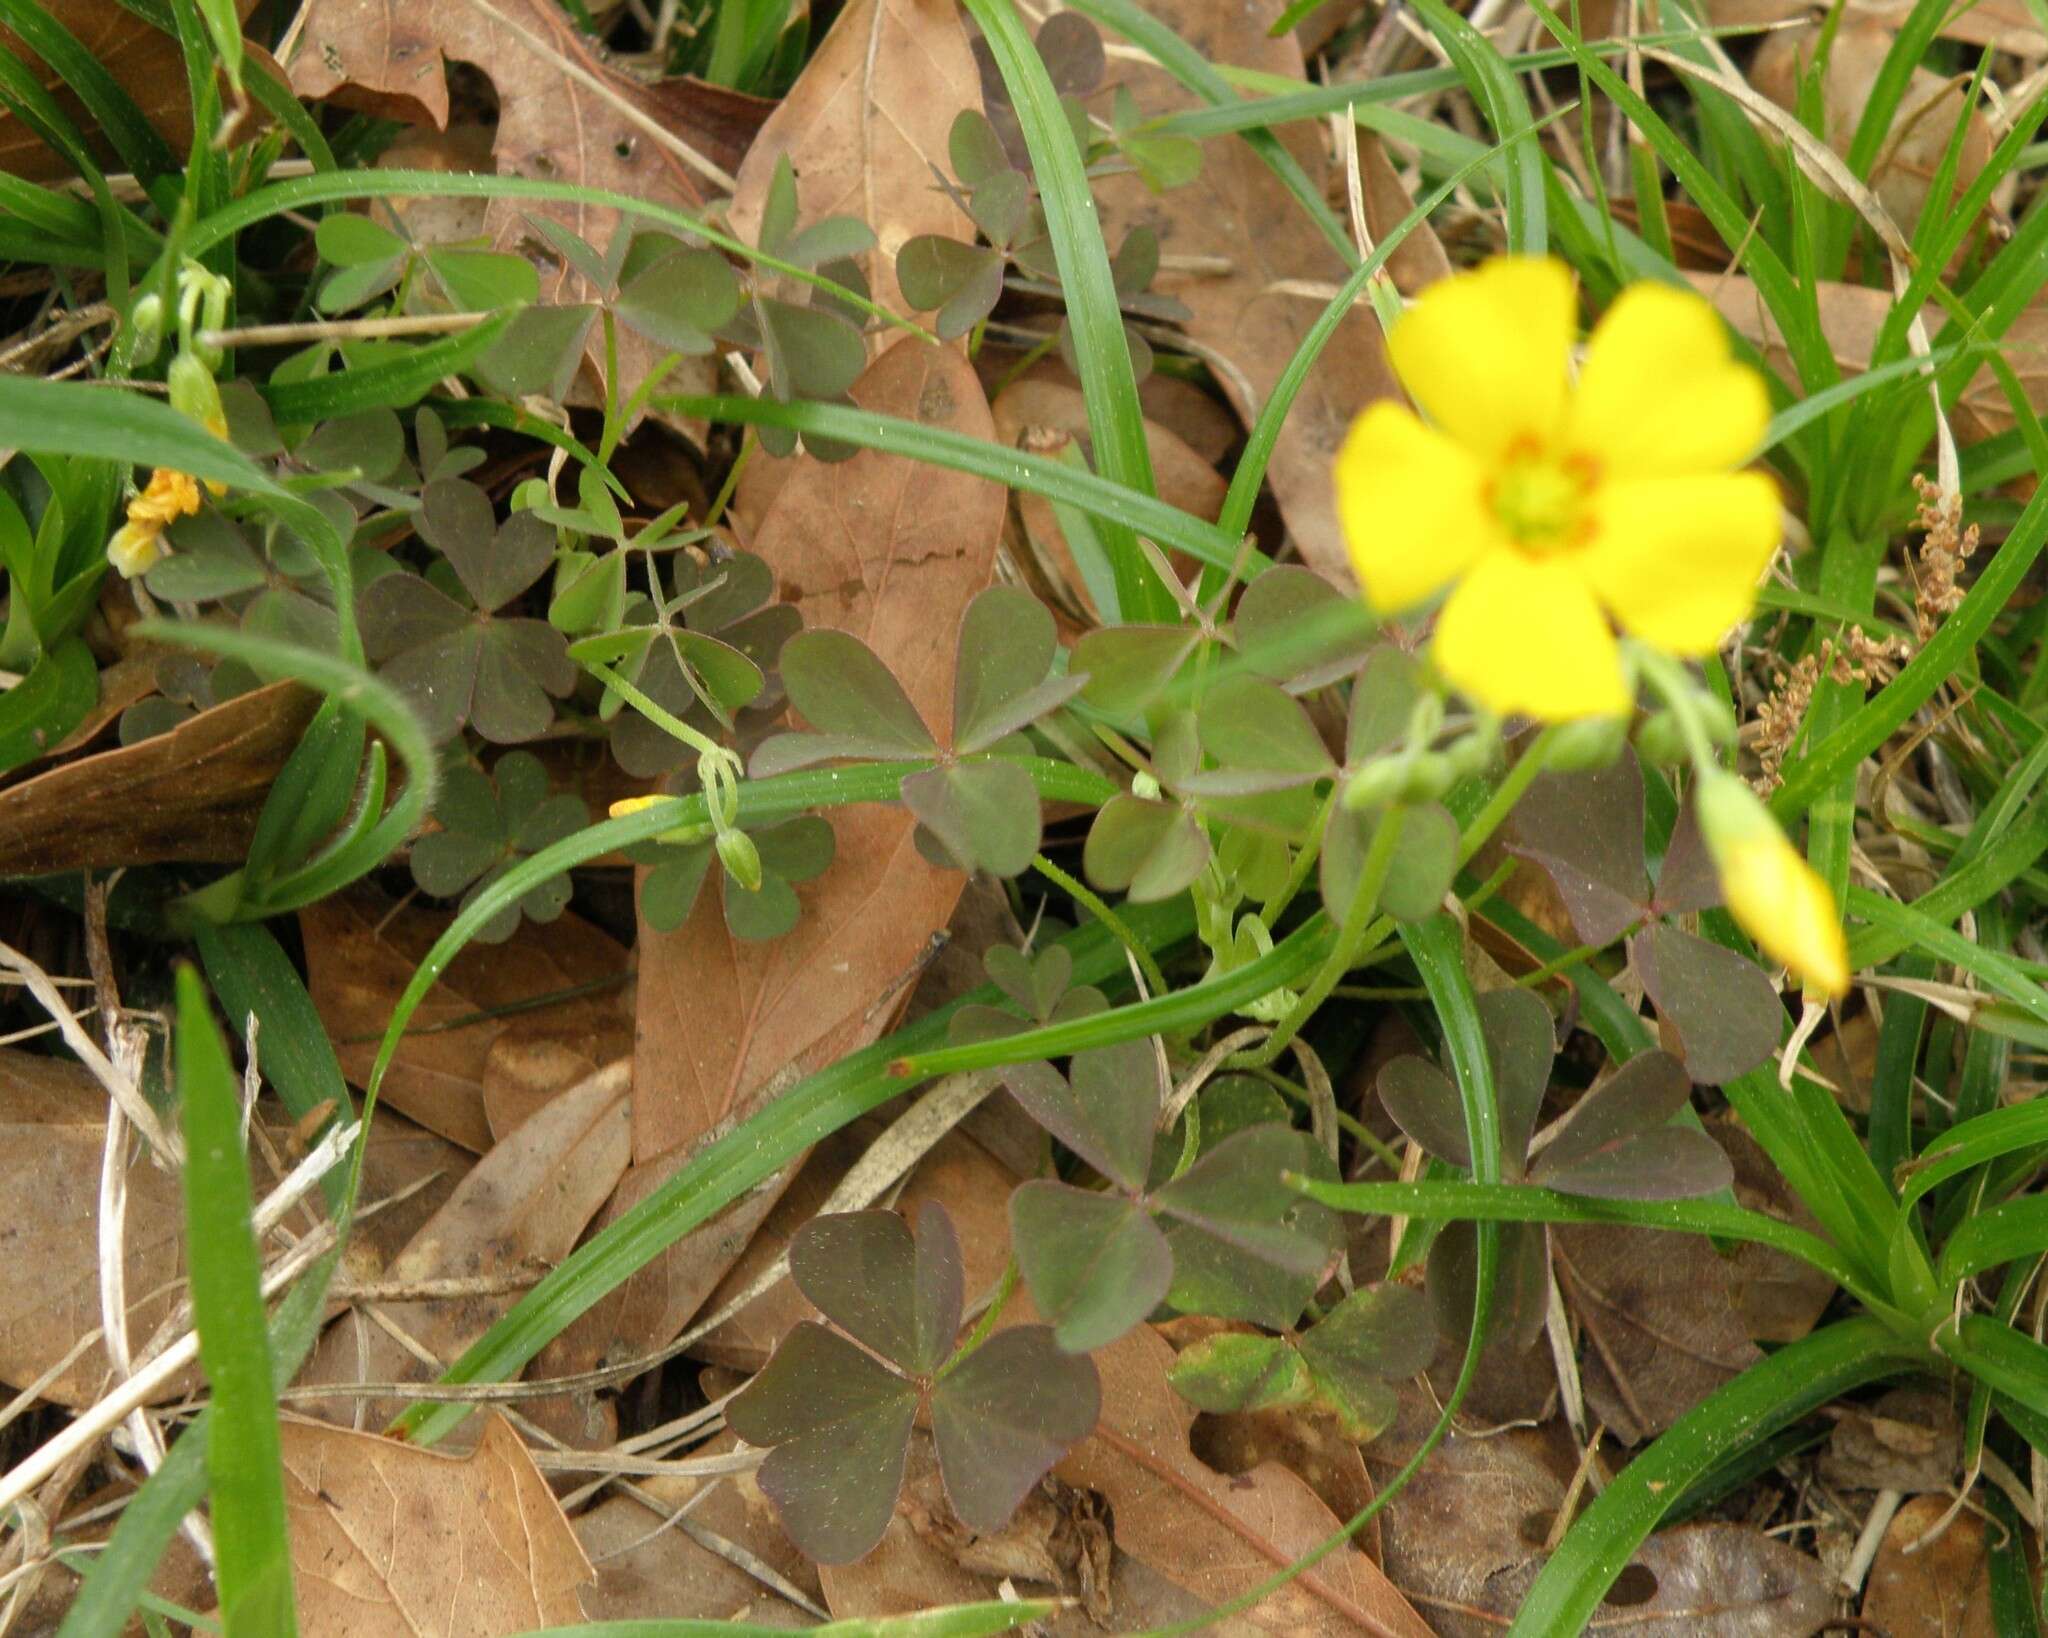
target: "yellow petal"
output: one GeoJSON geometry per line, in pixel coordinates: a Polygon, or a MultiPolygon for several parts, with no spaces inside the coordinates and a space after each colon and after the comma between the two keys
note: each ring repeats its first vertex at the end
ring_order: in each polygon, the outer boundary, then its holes
{"type": "Polygon", "coordinates": [[[1590,589],[1565,560],[1533,561],[1510,549],[1489,553],[1459,584],[1440,616],[1431,652],[1439,669],[1468,697],[1498,713],[1520,712],[1549,722],[1623,713],[1630,707],[1616,643],[1590,589]]]}
{"type": "Polygon", "coordinates": [[[160,540],[160,527],[148,522],[130,522],[122,525],[111,538],[107,547],[107,560],[124,579],[132,579],[148,571],[163,555],[160,540]]]}
{"type": "Polygon", "coordinates": [[[1756,585],[1781,540],[1780,503],[1774,482],[1758,473],[1735,473],[1604,484],[1593,494],[1594,537],[1574,561],[1608,610],[1625,630],[1656,646],[1681,655],[1706,654],[1753,609],[1756,585]]]}
{"type": "Polygon", "coordinates": [[[1499,256],[1475,270],[1433,283],[1389,332],[1388,352],[1406,390],[1432,421],[1475,452],[1492,457],[1525,438],[1547,447],[1562,430],[1570,352],[1576,327],[1572,274],[1561,262],[1547,258],[1499,256]]]}
{"type": "Polygon", "coordinates": [[[1726,905],[1731,914],[1770,959],[1785,966],[1796,977],[1836,1000],[1847,993],[1850,978],[1846,943],[1836,905],[1826,884],[1774,827],[1716,855],[1726,905]]]}
{"type": "Polygon", "coordinates": [[[1594,328],[1570,411],[1570,445],[1622,478],[1723,471],[1750,457],[1761,440],[1769,417],[1769,397],[1760,374],[1732,358],[1726,328],[1709,301],[1691,292],[1652,281],[1627,288],[1594,328]]]}
{"type": "Polygon", "coordinates": [[[618,799],[611,803],[608,810],[609,817],[616,819],[627,817],[669,800],[665,795],[644,795],[618,799]]]}
{"type": "Polygon", "coordinates": [[[1464,571],[1497,531],[1483,498],[1484,471],[1470,451],[1421,423],[1407,408],[1382,399],[1356,418],[1338,455],[1334,470],[1337,507],[1354,571],[1370,606],[1383,613],[1396,613],[1425,599],[1464,571]]]}

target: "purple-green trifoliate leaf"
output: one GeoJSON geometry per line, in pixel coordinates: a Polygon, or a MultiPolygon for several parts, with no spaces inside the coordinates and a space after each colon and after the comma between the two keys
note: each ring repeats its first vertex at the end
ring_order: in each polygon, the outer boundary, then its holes
{"type": "Polygon", "coordinates": [[[1022,1276],[1041,1315],[1052,1324],[1056,1341],[1067,1353],[1086,1353],[1113,1342],[1142,1321],[1165,1299],[1173,1275],[1173,1257],[1164,1236],[1142,1203],[1120,1193],[1093,1192],[1045,1178],[1024,1183],[1013,1192],[1009,1204],[1012,1243],[1022,1276]]]}
{"type": "Polygon", "coordinates": [[[956,1514],[971,1530],[986,1534],[1002,1529],[1027,1494],[1071,1446],[1094,1430],[1100,1411],[1100,1383],[1094,1364],[1086,1356],[1061,1352],[1049,1327],[1031,1324],[998,1331],[935,1386],[931,1396],[932,1427],[941,1473],[956,1514]]]}
{"type": "Polygon", "coordinates": [[[1654,924],[1629,941],[1636,971],[1662,1018],[1677,1032],[1688,1074],[1702,1084],[1723,1085],[1772,1058],[1779,1047],[1785,1020],[1784,1005],[1771,981],[1755,963],[1723,946],[1664,923],[1654,924]]]}

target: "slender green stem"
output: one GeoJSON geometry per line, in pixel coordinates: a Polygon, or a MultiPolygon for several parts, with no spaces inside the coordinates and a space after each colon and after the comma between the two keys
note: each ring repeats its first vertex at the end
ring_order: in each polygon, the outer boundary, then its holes
{"type": "Polygon", "coordinates": [[[1394,806],[1383,815],[1368,848],[1335,944],[1304,993],[1264,1043],[1230,1060],[1233,1068],[1260,1068],[1273,1063],[1360,957],[1368,941],[1384,931],[1388,918],[1372,916],[1390,869],[1405,817],[1403,810],[1394,806]]]}
{"type": "Polygon", "coordinates": [[[611,691],[616,693],[642,714],[705,757],[733,756],[733,753],[664,708],[603,662],[591,660],[585,662],[587,668],[611,691]]]}
{"type": "Polygon", "coordinates": [[[1169,986],[1153,955],[1135,936],[1119,915],[1102,899],[1083,883],[1040,853],[1034,857],[1033,869],[1064,891],[1093,916],[1128,950],[1142,972],[1151,994],[1155,996],[1167,993],[1169,986]]]}
{"type": "Polygon", "coordinates": [[[1458,853],[1459,866],[1468,863],[1504,821],[1537,775],[1543,770],[1546,752],[1559,730],[1553,725],[1542,729],[1488,797],[1486,803],[1463,832],[1458,853]]]}

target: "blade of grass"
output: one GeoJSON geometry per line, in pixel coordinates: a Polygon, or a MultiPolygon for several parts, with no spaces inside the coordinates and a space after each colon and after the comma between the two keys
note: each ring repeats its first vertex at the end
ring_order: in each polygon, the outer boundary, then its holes
{"type": "MultiPolygon", "coordinates": [[[[1149,498],[1156,493],[1142,410],[1109,258],[1080,152],[1044,64],[1010,0],[962,0],[989,47],[1011,97],[1027,145],[1059,274],[1088,416],[1096,465],[1105,480],[1149,498]]],[[[1119,607],[1109,621],[1172,621],[1176,606],[1123,523],[1109,518],[1104,534],[1116,571],[1119,607]]]]}
{"type": "Polygon", "coordinates": [[[1583,1630],[1638,1547],[1686,1488],[1754,1443],[1851,1389],[1914,1365],[1920,1358],[1874,1318],[1860,1317],[1832,1324],[1780,1349],[1704,1399],[1613,1477],[1547,1561],[1517,1614],[1507,1638],[1547,1638],[1583,1630]]]}
{"type": "Polygon", "coordinates": [[[188,1271],[202,1363],[210,1386],[213,1424],[205,1450],[215,1532],[223,1628],[229,1638],[291,1638],[296,1628],[272,1359],[260,1287],[261,1261],[251,1223],[253,1204],[236,1077],[212,1017],[206,988],[195,969],[181,965],[177,978],[178,1018],[174,1053],[187,1154],[184,1182],[188,1271]]]}
{"type": "Polygon", "coordinates": [[[1494,44],[1442,0],[1414,0],[1417,11],[1439,40],[1498,137],[1508,149],[1504,187],[1508,249],[1521,254],[1540,255],[1549,247],[1545,173],[1548,163],[1536,137],[1536,122],[1518,80],[1494,44]]]}
{"type": "MultiPolygon", "coordinates": [[[[724,396],[657,396],[655,406],[682,415],[741,424],[776,425],[967,472],[1078,507],[1093,516],[1149,537],[1162,546],[1180,549],[1204,564],[1228,570],[1237,564],[1239,552],[1232,538],[1220,528],[1155,498],[1074,466],[1007,446],[842,405],[724,396]]],[[[1251,579],[1270,565],[1270,559],[1255,552],[1245,561],[1243,578],[1251,579]]]]}
{"type": "Polygon", "coordinates": [[[385,407],[409,407],[440,382],[468,367],[502,337],[516,313],[507,310],[471,328],[430,343],[402,350],[398,356],[360,367],[346,367],[328,375],[297,382],[260,384],[258,388],[279,426],[300,425],[385,407]]]}
{"type": "Polygon", "coordinates": [[[1614,1200],[1569,1195],[1531,1185],[1489,1184],[1462,1181],[1331,1183],[1296,1177],[1289,1180],[1305,1194],[1337,1209],[1358,1214],[1397,1215],[1436,1221],[1583,1223],[1615,1223],[1768,1245],[1802,1260],[1866,1301],[1873,1296],[1853,1265],[1821,1237],[1773,1217],[1711,1200],[1614,1200]]]}
{"type": "Polygon", "coordinates": [[[0,0],[0,22],[40,57],[50,70],[61,78],[120,157],[123,166],[145,183],[179,168],[176,157],[122,85],[51,10],[33,0],[0,0]]]}

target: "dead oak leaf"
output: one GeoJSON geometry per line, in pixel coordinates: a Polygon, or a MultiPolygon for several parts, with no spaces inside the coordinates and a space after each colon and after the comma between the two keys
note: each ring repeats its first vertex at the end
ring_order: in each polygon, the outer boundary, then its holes
{"type": "Polygon", "coordinates": [[[980,83],[959,10],[950,0],[857,0],[840,15],[743,162],[728,219],[749,239],[757,233],[777,160],[787,155],[799,179],[800,227],[836,214],[856,216],[875,230],[878,245],[858,258],[876,299],[901,314],[912,314],[895,283],[894,258],[905,240],[928,233],[973,240],[970,220],[935,183],[932,166],[951,176],[947,136],[959,111],[980,106],[980,83]]]}
{"type": "MultiPolygon", "coordinates": [[[[620,111],[621,105],[692,147],[700,102],[689,81],[650,85],[614,70],[554,0],[447,0],[430,6],[402,0],[310,0],[289,72],[292,88],[304,98],[332,100],[379,116],[446,129],[449,117],[448,62],[467,62],[488,75],[498,94],[499,115],[492,157],[500,174],[579,184],[695,213],[706,203],[706,176],[620,111]]],[[[580,276],[534,240],[525,218],[542,214],[602,248],[619,220],[617,211],[595,204],[493,200],[483,222],[499,248],[528,254],[541,263],[543,300],[569,302],[587,298],[580,276]]],[[[666,351],[636,335],[620,334],[619,398],[628,398],[666,351]]],[[[670,391],[710,391],[709,361],[690,359],[664,379],[670,391]]],[[[603,330],[594,325],[586,345],[586,367],[600,381],[604,370],[603,330]]],[[[729,142],[731,105],[712,98],[708,117],[711,132],[729,142]]],[[[720,188],[731,180],[721,173],[707,179],[720,188]]]]}
{"type": "MultiPolygon", "coordinates": [[[[1094,1356],[1102,1381],[1102,1413],[1097,1429],[1054,1468],[1059,1479],[1107,1498],[1114,1518],[1114,1544],[1208,1604],[1222,1603],[1286,1567],[1335,1531],[1340,1521],[1298,1475],[1274,1461],[1229,1478],[1198,1461],[1188,1442],[1196,1412],[1170,1387],[1165,1374],[1175,1354],[1155,1330],[1142,1325],[1094,1356]]],[[[1361,1631],[1404,1638],[1430,1638],[1430,1629],[1376,1564],[1360,1550],[1346,1546],[1247,1612],[1261,1628],[1292,1634],[1351,1634],[1361,1631]]]]}
{"type": "Polygon", "coordinates": [[[595,1574],[561,1509],[509,1422],[491,1413],[474,1454],[454,1459],[382,1437],[289,1420],[281,1429],[286,1503],[301,1631],[311,1638],[495,1638],[544,1627],[582,1622],[577,1589],[595,1574]]]}
{"type": "MultiPolygon", "coordinates": [[[[519,1041],[541,1042],[558,1090],[622,1054],[628,1042],[627,993],[623,985],[509,1017],[476,1017],[479,1013],[624,975],[629,957],[615,940],[571,912],[542,928],[525,923],[505,944],[468,948],[456,957],[420,1006],[385,1078],[381,1099],[431,1130],[480,1154],[502,1135],[491,1120],[492,1109],[529,1111],[539,1100],[530,1079],[494,1095],[494,1082],[513,1073],[507,1059],[519,1041]]],[[[379,895],[360,889],[326,899],[300,913],[311,997],[335,1045],[344,1074],[357,1086],[365,1085],[394,1004],[450,918],[410,907],[391,912],[379,895]]]]}

